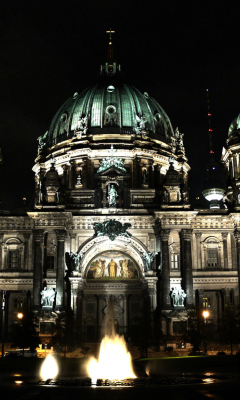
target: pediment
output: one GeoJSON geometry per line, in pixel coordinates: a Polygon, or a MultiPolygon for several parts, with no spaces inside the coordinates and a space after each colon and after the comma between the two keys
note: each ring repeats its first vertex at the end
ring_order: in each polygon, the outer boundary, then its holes
{"type": "Polygon", "coordinates": [[[126,175],[126,172],[122,169],[119,168],[115,166],[110,166],[110,167],[99,173],[98,172],[98,176],[105,176],[110,174],[115,175],[121,176],[126,175]]]}

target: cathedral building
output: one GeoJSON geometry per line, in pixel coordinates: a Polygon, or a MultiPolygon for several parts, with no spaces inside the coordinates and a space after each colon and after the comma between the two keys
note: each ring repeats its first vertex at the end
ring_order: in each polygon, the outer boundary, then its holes
{"type": "Polygon", "coordinates": [[[145,302],[149,304],[149,311],[156,314],[163,333],[172,335],[183,332],[187,325],[187,311],[196,306],[209,311],[209,320],[215,323],[223,316],[225,306],[230,304],[236,309],[239,303],[240,231],[240,115],[235,119],[230,127],[227,141],[222,154],[222,162],[225,168],[226,191],[213,185],[207,188],[206,198],[215,201],[211,208],[195,209],[189,203],[188,173],[190,169],[183,142],[183,135],[177,127],[173,127],[167,114],[150,94],[141,92],[124,80],[119,63],[114,61],[112,43],[110,38],[107,60],[101,67],[98,80],[82,92],[73,94],[56,113],[46,133],[39,138],[38,152],[33,169],[35,176],[35,206],[24,215],[0,215],[1,250],[0,255],[0,289],[5,299],[6,333],[11,332],[11,326],[17,319],[17,310],[26,308],[33,310],[39,325],[40,336],[51,336],[57,319],[69,306],[73,311],[75,320],[81,327],[82,335],[87,342],[100,340],[104,318],[108,311],[110,298],[113,303],[115,330],[130,340],[133,331],[142,315],[145,302]],[[224,194],[224,205],[221,199],[224,194]]]}

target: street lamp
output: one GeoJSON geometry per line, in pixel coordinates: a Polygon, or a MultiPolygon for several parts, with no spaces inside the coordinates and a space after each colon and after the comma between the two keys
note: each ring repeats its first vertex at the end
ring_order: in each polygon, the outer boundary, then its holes
{"type": "Polygon", "coordinates": [[[206,355],[207,353],[207,345],[206,330],[207,318],[208,318],[210,314],[209,311],[205,310],[204,310],[202,314],[203,314],[204,320],[204,347],[206,355]]]}
{"type": "Polygon", "coordinates": [[[18,312],[17,317],[21,322],[22,340],[22,357],[24,357],[24,344],[23,329],[23,320],[24,314],[22,312],[18,312]]]}

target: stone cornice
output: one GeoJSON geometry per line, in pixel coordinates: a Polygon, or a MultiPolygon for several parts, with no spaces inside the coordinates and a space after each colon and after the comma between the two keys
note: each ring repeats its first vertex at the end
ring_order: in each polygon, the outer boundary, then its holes
{"type": "Polygon", "coordinates": [[[224,277],[225,280],[225,277],[237,277],[238,275],[238,271],[236,270],[227,270],[229,271],[223,270],[210,271],[204,270],[197,270],[199,271],[193,270],[193,277],[199,277],[208,279],[208,277],[224,277]]]}
{"type": "Polygon", "coordinates": [[[210,277],[206,277],[204,278],[193,278],[193,284],[197,284],[195,285],[202,284],[208,285],[211,287],[212,284],[217,283],[215,284],[220,284],[224,287],[227,285],[225,284],[229,284],[236,283],[234,284],[238,285],[238,278],[233,277],[227,278],[226,277],[220,278],[215,277],[209,278],[210,277]]]}

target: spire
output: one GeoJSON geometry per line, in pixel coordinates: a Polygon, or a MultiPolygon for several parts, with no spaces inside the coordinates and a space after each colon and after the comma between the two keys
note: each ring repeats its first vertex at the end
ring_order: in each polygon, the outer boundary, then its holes
{"type": "Polygon", "coordinates": [[[208,123],[209,129],[208,127],[209,137],[209,147],[210,155],[213,154],[214,154],[212,140],[212,134],[213,130],[211,126],[211,115],[210,108],[209,93],[209,89],[206,89],[207,99],[208,116],[208,123]]]}
{"type": "Polygon", "coordinates": [[[205,198],[210,202],[210,209],[217,210],[220,208],[219,200],[220,201],[223,199],[225,191],[222,179],[220,167],[219,163],[215,161],[212,140],[212,134],[213,130],[211,126],[211,117],[209,97],[209,91],[210,90],[206,89],[207,97],[208,119],[208,123],[209,129],[208,127],[209,139],[209,159],[207,165],[207,175],[206,180],[204,184],[204,189],[202,193],[205,198]]]}
{"type": "Polygon", "coordinates": [[[108,48],[107,59],[105,63],[100,66],[100,74],[103,75],[110,75],[108,76],[114,75],[119,72],[120,72],[120,65],[115,62],[114,57],[113,51],[112,34],[116,32],[110,28],[106,33],[109,34],[109,39],[108,48]]]}
{"type": "Polygon", "coordinates": [[[115,33],[115,31],[112,31],[111,27],[110,30],[105,32],[108,34],[109,34],[109,43],[108,52],[107,61],[109,64],[114,62],[113,48],[112,41],[112,33],[115,33]]]}

